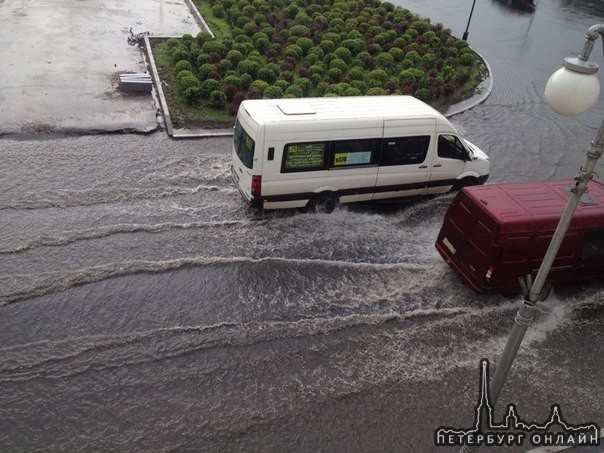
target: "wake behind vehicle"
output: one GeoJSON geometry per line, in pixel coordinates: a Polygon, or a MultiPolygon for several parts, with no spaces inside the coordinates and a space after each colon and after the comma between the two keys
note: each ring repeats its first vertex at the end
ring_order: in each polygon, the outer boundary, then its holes
{"type": "MultiPolygon", "coordinates": [[[[454,199],[445,216],[436,243],[436,248],[442,257],[470,288],[479,293],[519,294],[522,288],[518,278],[530,275],[534,280],[568,200],[570,190],[575,184],[574,180],[497,184],[464,188],[454,199]]],[[[604,184],[592,180],[576,211],[548,276],[548,282],[557,285],[604,279],[604,184]]]]}
{"type": "Polygon", "coordinates": [[[489,160],[485,153],[461,136],[444,116],[430,106],[411,96],[365,96],[361,97],[341,97],[247,100],[241,103],[235,124],[232,157],[232,177],[243,197],[251,207],[262,209],[307,208],[329,212],[339,203],[366,202],[444,193],[454,188],[485,183],[489,174],[489,160]]]}

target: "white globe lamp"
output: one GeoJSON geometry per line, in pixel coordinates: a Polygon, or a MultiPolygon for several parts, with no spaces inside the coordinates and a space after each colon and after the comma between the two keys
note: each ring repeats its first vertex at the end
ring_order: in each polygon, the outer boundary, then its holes
{"type": "Polygon", "coordinates": [[[600,84],[596,73],[598,70],[598,65],[589,61],[569,57],[565,59],[564,66],[555,72],[546,83],[545,92],[546,99],[551,108],[556,112],[563,115],[578,115],[588,110],[597,102],[600,91],[600,84]]]}

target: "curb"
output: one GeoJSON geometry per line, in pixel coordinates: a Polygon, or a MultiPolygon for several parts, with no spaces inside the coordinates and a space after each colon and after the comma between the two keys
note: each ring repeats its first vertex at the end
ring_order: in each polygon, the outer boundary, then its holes
{"type": "MultiPolygon", "coordinates": [[[[151,69],[151,73],[159,100],[165,126],[167,134],[174,138],[203,138],[218,137],[233,136],[232,129],[220,129],[211,131],[199,132],[187,132],[183,133],[175,132],[172,122],[166,99],[161,85],[161,81],[151,47],[149,38],[145,34],[144,39],[145,52],[151,69]]],[[[167,39],[172,38],[172,36],[153,36],[153,39],[167,39]]],[[[179,36],[174,38],[181,38],[179,36]]]]}
{"type": "Polygon", "coordinates": [[[197,8],[193,3],[192,0],[184,0],[190,11],[194,17],[196,21],[202,30],[209,33],[214,39],[215,36],[199,12],[197,8]]]}
{"type": "Polygon", "coordinates": [[[479,94],[467,100],[462,101],[459,103],[455,104],[448,109],[445,115],[448,118],[465,112],[483,103],[490,95],[493,89],[494,81],[491,68],[487,60],[479,53],[473,49],[476,54],[484,63],[487,69],[487,78],[478,85],[477,90],[481,91],[479,94]]]}

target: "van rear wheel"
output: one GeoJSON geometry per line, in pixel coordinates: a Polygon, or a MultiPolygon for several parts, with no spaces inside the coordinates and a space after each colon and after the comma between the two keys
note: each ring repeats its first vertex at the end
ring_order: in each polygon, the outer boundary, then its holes
{"type": "Polygon", "coordinates": [[[334,211],[338,203],[337,197],[328,194],[324,194],[319,196],[318,198],[311,202],[312,211],[316,213],[330,213],[334,211]]]}

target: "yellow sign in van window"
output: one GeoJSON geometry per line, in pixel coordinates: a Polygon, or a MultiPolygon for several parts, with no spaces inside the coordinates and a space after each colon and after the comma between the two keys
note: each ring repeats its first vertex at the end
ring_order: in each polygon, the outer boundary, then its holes
{"type": "Polygon", "coordinates": [[[365,164],[369,164],[371,161],[371,151],[364,151],[361,152],[336,153],[334,157],[334,166],[358,165],[365,164]]]}
{"type": "Polygon", "coordinates": [[[287,151],[286,168],[289,169],[315,168],[324,166],[325,143],[309,143],[307,144],[292,144],[287,147],[287,151]]]}

